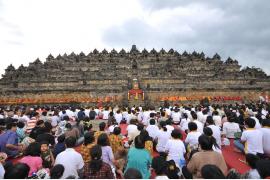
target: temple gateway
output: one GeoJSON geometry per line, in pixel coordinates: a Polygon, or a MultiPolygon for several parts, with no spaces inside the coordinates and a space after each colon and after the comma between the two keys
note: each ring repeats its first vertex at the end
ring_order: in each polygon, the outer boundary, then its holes
{"type": "Polygon", "coordinates": [[[211,59],[203,53],[194,52],[190,54],[185,51],[181,54],[171,48],[167,53],[163,48],[159,52],[153,49],[149,52],[146,49],[139,51],[134,44],[129,52],[123,49],[119,52],[113,49],[110,53],[105,49],[100,52],[95,49],[86,56],[82,51],[79,55],[74,53],[55,56],[49,55],[44,63],[38,59],[31,63],[26,67],[22,65],[16,70],[12,64],[6,68],[5,73],[0,81],[1,94],[0,95],[0,104],[61,104],[72,103],[95,104],[118,104],[133,105],[154,104],[158,105],[166,101],[181,103],[194,103],[206,98],[211,101],[228,102],[258,100],[259,96],[263,97],[267,100],[270,88],[270,76],[267,76],[260,68],[246,68],[241,70],[238,61],[229,58],[224,62],[217,53],[211,59]]]}

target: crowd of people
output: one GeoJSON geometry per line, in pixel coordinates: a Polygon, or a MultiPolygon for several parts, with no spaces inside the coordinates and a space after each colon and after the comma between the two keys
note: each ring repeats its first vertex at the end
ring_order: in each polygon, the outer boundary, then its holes
{"type": "Polygon", "coordinates": [[[52,179],[68,178],[107,179],[124,178],[129,179],[145,179],[154,178],[158,179],[201,178],[209,179],[240,178],[270,178],[270,104],[263,102],[258,103],[221,105],[216,104],[210,105],[167,105],[163,107],[98,107],[60,106],[4,106],[0,108],[0,178],[17,179],[28,178],[52,179]],[[222,154],[222,147],[234,144],[234,151],[245,155],[244,163],[250,165],[250,170],[244,174],[240,174],[234,169],[229,169],[222,154]],[[93,122],[99,122],[98,129],[93,128],[93,122]]]}

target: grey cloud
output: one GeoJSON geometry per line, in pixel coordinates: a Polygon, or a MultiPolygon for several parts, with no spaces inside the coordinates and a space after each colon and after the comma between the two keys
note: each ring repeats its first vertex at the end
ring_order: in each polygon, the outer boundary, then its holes
{"type": "Polygon", "coordinates": [[[190,19],[190,17],[175,16],[170,18],[163,26],[158,29],[153,28],[142,20],[138,19],[131,19],[119,26],[111,27],[104,32],[103,41],[111,47],[129,48],[131,44],[136,43],[141,49],[145,47],[149,49],[154,47],[159,49],[163,47],[167,49],[172,48],[179,50],[181,52],[185,50],[192,52],[194,50],[199,51],[203,51],[210,56],[217,52],[225,59],[229,56],[239,61],[242,66],[255,66],[261,68],[270,75],[270,63],[269,59],[270,55],[270,21],[269,17],[270,1],[266,0],[259,1],[253,0],[239,0],[235,1],[223,0],[218,1],[210,0],[200,1],[192,0],[188,1],[178,0],[140,0],[145,11],[158,12],[163,9],[173,9],[177,7],[182,7],[191,8],[194,4],[203,6],[207,12],[214,10],[221,15],[218,17],[211,17],[205,21],[199,21],[200,17],[194,17],[195,19],[190,19]],[[186,26],[192,31],[182,31],[186,26]],[[175,29],[180,30],[175,32],[175,29]]]}

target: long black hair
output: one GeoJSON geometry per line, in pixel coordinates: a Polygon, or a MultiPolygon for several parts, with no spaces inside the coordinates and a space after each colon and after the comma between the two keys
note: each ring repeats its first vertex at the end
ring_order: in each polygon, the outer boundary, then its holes
{"type": "Polygon", "coordinates": [[[207,127],[206,126],[203,130],[204,135],[206,135],[214,146],[215,148],[220,149],[219,145],[217,144],[216,140],[213,136],[213,132],[211,128],[207,127]]]}
{"type": "Polygon", "coordinates": [[[92,176],[94,174],[95,174],[101,169],[102,165],[103,162],[101,158],[102,154],[102,150],[100,145],[96,145],[92,147],[90,151],[91,160],[89,164],[89,168],[90,168],[92,176]]]}

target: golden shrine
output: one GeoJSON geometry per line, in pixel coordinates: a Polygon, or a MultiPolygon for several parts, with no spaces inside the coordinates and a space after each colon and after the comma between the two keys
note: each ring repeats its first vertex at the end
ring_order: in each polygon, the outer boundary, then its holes
{"type": "Polygon", "coordinates": [[[139,96],[143,101],[144,99],[144,93],[142,89],[139,89],[138,79],[137,81],[137,79],[133,79],[132,88],[132,89],[128,91],[128,100],[132,99],[137,100],[139,99],[139,96]]]}

